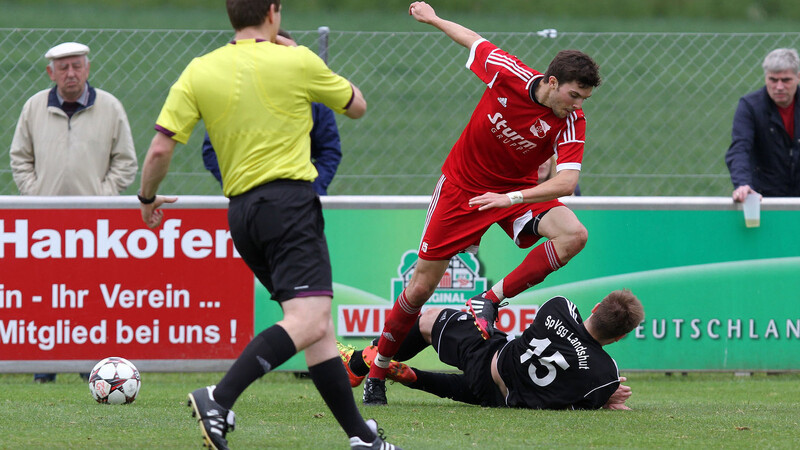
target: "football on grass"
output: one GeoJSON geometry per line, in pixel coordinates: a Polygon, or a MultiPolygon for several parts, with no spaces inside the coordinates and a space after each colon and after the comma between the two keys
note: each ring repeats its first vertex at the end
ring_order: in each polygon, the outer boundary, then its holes
{"type": "Polygon", "coordinates": [[[92,396],[98,403],[119,404],[131,403],[136,399],[141,383],[139,371],[131,362],[124,358],[118,357],[108,357],[97,363],[92,370],[89,377],[89,386],[92,396]]]}

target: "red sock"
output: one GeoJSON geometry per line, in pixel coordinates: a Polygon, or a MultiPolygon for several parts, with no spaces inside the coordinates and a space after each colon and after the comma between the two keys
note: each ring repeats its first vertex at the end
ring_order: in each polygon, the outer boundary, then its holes
{"type": "Polygon", "coordinates": [[[500,303],[501,300],[499,298],[496,294],[492,289],[490,289],[483,294],[483,297],[490,300],[494,303],[500,303]]]}
{"type": "MultiPolygon", "coordinates": [[[[399,296],[386,320],[383,330],[378,343],[378,354],[382,356],[390,358],[394,356],[413,325],[416,321],[422,307],[416,307],[408,303],[404,289],[399,296]]],[[[381,368],[373,361],[370,370],[369,377],[385,379],[388,368],[381,368]]]]}
{"type": "Polygon", "coordinates": [[[547,275],[563,266],[556,252],[552,241],[548,240],[533,249],[526,257],[523,262],[503,279],[503,293],[505,297],[510,298],[539,283],[545,279],[547,275]]]}

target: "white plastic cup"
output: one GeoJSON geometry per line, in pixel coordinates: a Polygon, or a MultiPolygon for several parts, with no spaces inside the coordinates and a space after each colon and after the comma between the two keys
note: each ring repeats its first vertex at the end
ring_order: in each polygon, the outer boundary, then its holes
{"type": "Polygon", "coordinates": [[[747,195],[743,205],[745,224],[749,228],[760,227],[760,210],[761,196],[755,193],[751,193],[747,195]]]}

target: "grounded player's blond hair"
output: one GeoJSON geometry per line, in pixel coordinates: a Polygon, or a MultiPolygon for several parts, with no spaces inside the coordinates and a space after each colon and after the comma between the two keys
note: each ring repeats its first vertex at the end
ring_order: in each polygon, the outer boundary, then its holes
{"type": "Polygon", "coordinates": [[[644,312],[643,305],[635,295],[627,289],[613,291],[602,300],[592,314],[592,325],[599,339],[615,339],[628,333],[638,326],[644,319],[644,312]]]}

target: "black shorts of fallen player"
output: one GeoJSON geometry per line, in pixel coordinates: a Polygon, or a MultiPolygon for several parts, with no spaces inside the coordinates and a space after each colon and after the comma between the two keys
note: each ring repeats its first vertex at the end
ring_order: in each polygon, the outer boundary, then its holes
{"type": "Polygon", "coordinates": [[[472,393],[480,399],[483,406],[506,406],[505,400],[499,388],[494,382],[491,375],[491,361],[494,353],[502,347],[507,341],[505,334],[498,331],[488,340],[484,340],[474,323],[473,317],[468,313],[453,309],[444,309],[438,316],[432,328],[432,345],[437,352],[441,361],[447,364],[461,369],[466,377],[472,393]]]}
{"type": "Polygon", "coordinates": [[[333,296],[330,259],[324,231],[324,222],[320,200],[310,182],[293,180],[276,180],[257,187],[243,194],[232,197],[229,204],[228,219],[233,242],[242,259],[271,294],[273,300],[280,302],[299,297],[320,296],[333,296]]]}

